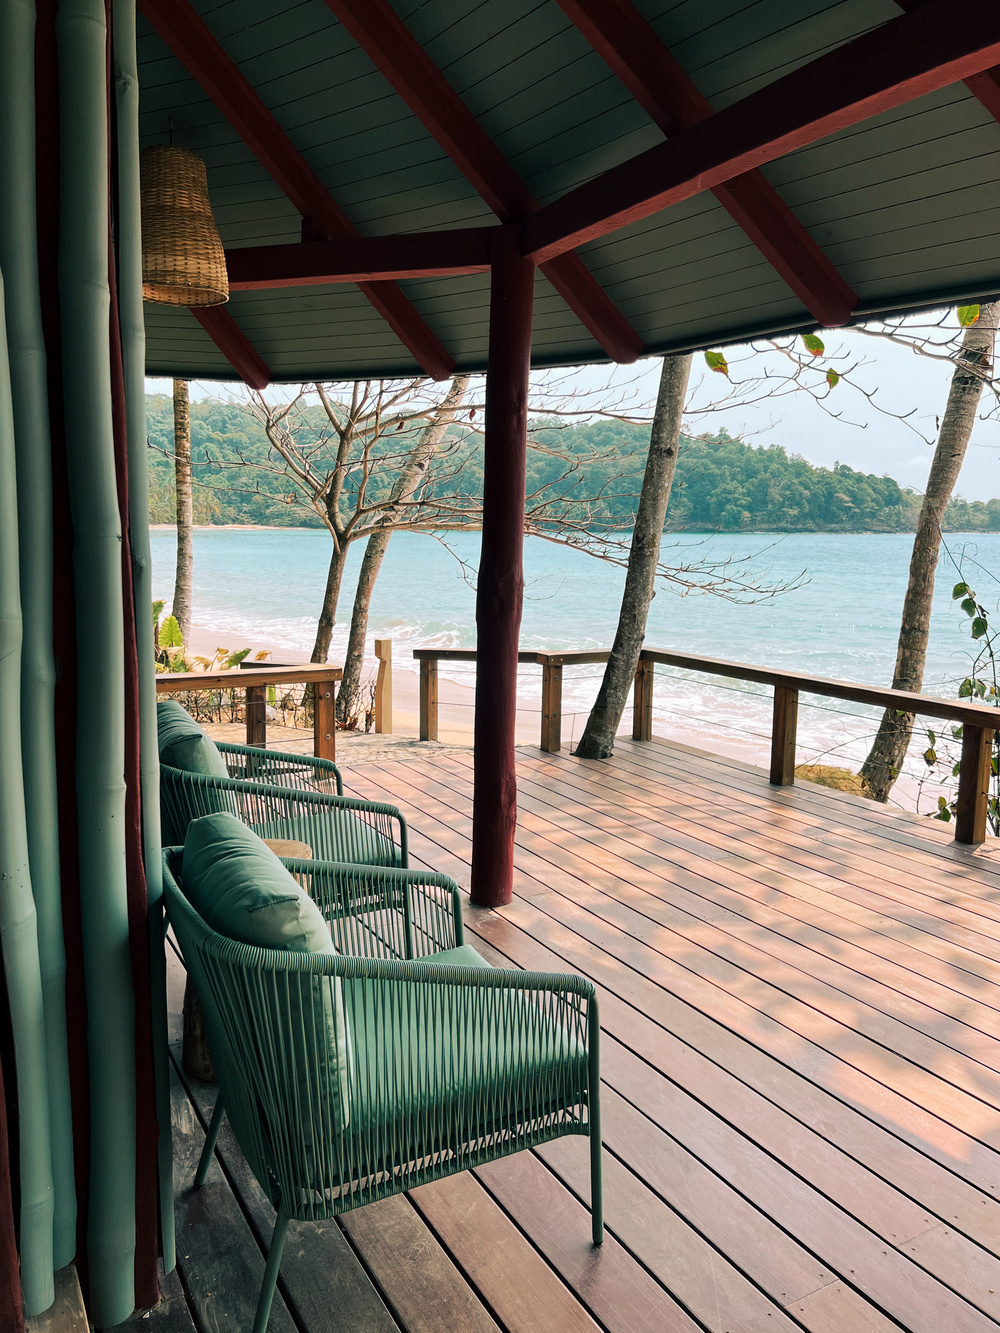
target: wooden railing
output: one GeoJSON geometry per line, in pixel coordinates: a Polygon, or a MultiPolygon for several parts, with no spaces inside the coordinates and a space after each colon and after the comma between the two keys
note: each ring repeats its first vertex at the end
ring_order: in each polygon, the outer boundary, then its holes
{"type": "MultiPolygon", "coordinates": [[[[963,726],[960,774],[955,823],[955,841],[976,846],[986,838],[993,735],[1000,721],[997,710],[987,705],[797,673],[772,670],[738,662],[648,648],[642,650],[635,677],[633,697],[633,740],[652,740],[654,670],[657,664],[772,686],[774,691],[769,778],[774,785],[787,786],[794,784],[798,705],[800,692],[955,722],[963,726]]],[[[562,667],[607,662],[608,652],[525,652],[519,653],[519,662],[542,665],[543,675],[540,749],[556,753],[561,747],[562,667]]],[[[475,650],[417,649],[413,655],[420,663],[420,739],[438,739],[437,661],[477,661],[475,650]]]]}
{"type": "MultiPolygon", "coordinates": [[[[540,665],[542,669],[542,698],[540,748],[548,752],[557,752],[561,749],[562,667],[570,664],[603,663],[608,660],[608,652],[576,652],[554,653],[538,651],[523,651],[518,654],[519,663],[540,665]]],[[[417,649],[412,654],[420,664],[420,740],[438,740],[438,661],[454,661],[473,662],[477,661],[477,651],[471,650],[417,649]]]]}
{"type": "Polygon", "coordinates": [[[161,674],[156,676],[156,691],[158,695],[189,691],[232,689],[245,690],[246,733],[247,744],[263,748],[266,744],[266,687],[303,683],[314,685],[314,753],[317,757],[334,760],[336,756],[335,685],[343,677],[342,669],[328,664],[305,664],[292,666],[254,666],[250,668],[208,672],[192,672],[161,674]]]}

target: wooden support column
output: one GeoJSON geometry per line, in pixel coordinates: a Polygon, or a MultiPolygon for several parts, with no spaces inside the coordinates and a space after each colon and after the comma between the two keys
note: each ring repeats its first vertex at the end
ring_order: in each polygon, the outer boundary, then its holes
{"type": "Polygon", "coordinates": [[[474,746],[474,794],[471,899],[475,905],[493,907],[510,902],[513,894],[513,858],[516,817],[515,730],[519,633],[523,595],[523,542],[526,466],[526,438],[534,266],[522,256],[520,227],[505,226],[497,230],[492,257],[489,347],[485,411],[485,447],[482,543],[477,596],[477,670],[474,746]]]}
{"type": "Polygon", "coordinates": [[[634,682],[633,705],[633,741],[648,741],[652,739],[654,663],[640,657],[637,664],[634,682]]]}
{"type": "Polygon", "coordinates": [[[977,846],[985,840],[987,831],[987,816],[992,763],[993,733],[991,729],[973,726],[966,723],[963,728],[960,772],[955,825],[955,842],[977,846]]]}
{"type": "Polygon", "coordinates": [[[776,685],[774,693],[770,774],[769,781],[774,785],[787,786],[794,785],[797,726],[798,690],[776,685]]]}
{"type": "Polygon", "coordinates": [[[246,745],[266,749],[266,686],[254,685],[245,689],[246,745]]]}
{"type": "Polygon", "coordinates": [[[336,730],[334,684],[334,679],[320,680],[314,685],[314,756],[332,761],[336,760],[336,730]]]}
{"type": "Polygon", "coordinates": [[[438,740],[438,663],[436,659],[422,658],[420,662],[420,741],[438,740]]]}
{"type": "Polygon", "coordinates": [[[541,724],[540,748],[545,752],[558,753],[561,749],[562,677],[562,664],[551,664],[546,654],[542,662],[543,673],[542,680],[541,724]]]}

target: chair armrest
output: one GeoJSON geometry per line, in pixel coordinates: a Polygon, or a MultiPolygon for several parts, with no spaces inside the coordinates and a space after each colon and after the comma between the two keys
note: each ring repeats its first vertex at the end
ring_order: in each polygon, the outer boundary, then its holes
{"type": "Polygon", "coordinates": [[[282,858],[284,864],[303,884],[321,910],[330,927],[336,946],[341,953],[362,957],[423,958],[464,943],[460,890],[452,879],[435,873],[405,869],[282,858]]]}
{"type": "Polygon", "coordinates": [[[309,790],[317,790],[316,782],[335,782],[337,796],[343,795],[342,775],[336,764],[327,759],[218,741],[215,744],[224,757],[233,756],[234,762],[227,762],[231,777],[241,780],[253,780],[309,790]],[[312,782],[308,776],[311,772],[312,782]]]}
{"type": "Polygon", "coordinates": [[[188,823],[194,818],[223,810],[229,810],[264,838],[289,839],[307,842],[318,860],[400,865],[407,865],[407,832],[404,818],[395,806],[248,780],[191,774],[161,764],[161,806],[171,841],[183,842],[188,823]]]}

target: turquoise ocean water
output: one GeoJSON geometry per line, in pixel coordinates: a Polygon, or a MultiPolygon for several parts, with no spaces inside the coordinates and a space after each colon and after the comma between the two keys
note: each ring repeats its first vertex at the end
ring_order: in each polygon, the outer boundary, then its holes
{"type": "MultiPolygon", "coordinates": [[[[678,560],[753,557],[752,571],[766,582],[790,583],[805,574],[804,586],[775,598],[741,606],[707,595],[680,596],[661,586],[652,604],[646,641],[649,645],[870,683],[889,684],[912,538],[897,534],[685,535],[665,538],[663,556],[678,560]]],[[[235,647],[242,638],[262,639],[308,656],[325,579],[331,539],[323,530],[199,530],[195,538],[195,623],[219,631],[220,642],[235,647]]],[[[374,596],[369,631],[392,639],[397,663],[417,646],[474,647],[475,637],[473,576],[478,559],[478,534],[450,534],[450,551],[431,535],[395,534],[374,596]]],[[[608,647],[614,634],[624,572],[585,555],[530,537],[525,546],[526,595],[521,638],[523,648],[578,649],[608,647]]],[[[702,677],[679,677],[657,689],[658,712],[666,725],[672,716],[758,742],[769,729],[769,694],[734,682],[713,686],[702,677]]],[[[967,672],[971,653],[966,620],[953,606],[949,592],[959,576],[951,556],[941,557],[924,691],[951,694],[967,672]]],[[[804,708],[800,728],[803,743],[815,753],[854,755],[874,715],[829,701],[821,708],[804,708]]],[[[1000,535],[950,536],[947,545],[983,602],[994,607],[1000,594],[1000,535]]],[[[155,593],[170,599],[175,542],[172,532],[152,533],[155,593]]],[[[566,684],[566,710],[585,712],[595,691],[594,668],[579,668],[566,684]]],[[[339,614],[347,621],[362,550],[353,547],[339,614]]],[[[538,671],[523,672],[522,703],[529,709],[539,694],[538,671]]],[[[346,641],[346,624],[338,626],[331,655],[334,660],[346,641]]],[[[470,679],[467,669],[453,668],[455,679],[470,679]]]]}

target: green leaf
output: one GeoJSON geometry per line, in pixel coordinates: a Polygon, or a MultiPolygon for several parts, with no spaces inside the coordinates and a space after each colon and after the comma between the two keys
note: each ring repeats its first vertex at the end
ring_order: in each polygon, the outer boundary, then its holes
{"type": "MultiPolygon", "coordinates": [[[[961,761],[959,761],[954,764],[952,771],[952,776],[955,777],[959,776],[961,771],[961,761]]],[[[939,798],[939,801],[943,799],[944,798],[939,798]]]]}
{"type": "Polygon", "coordinates": [[[985,697],[986,691],[986,686],[984,682],[980,681],[975,681],[975,688],[976,692],[980,698],[985,697]]]}
{"type": "Polygon", "coordinates": [[[978,610],[977,604],[973,598],[967,597],[961,602],[961,608],[968,616],[973,617],[977,614],[978,610]]]}
{"type": "Polygon", "coordinates": [[[928,766],[932,766],[936,763],[937,759],[936,751],[933,748],[929,748],[924,752],[923,757],[925,762],[928,766]]]}
{"type": "Polygon", "coordinates": [[[969,698],[973,693],[973,684],[971,680],[967,678],[961,684],[959,688],[958,695],[959,698],[969,698]]]}
{"type": "Polygon", "coordinates": [[[952,593],[952,599],[956,600],[967,595],[974,595],[968,586],[965,582],[959,582],[954,587],[952,593]]]}
{"type": "Polygon", "coordinates": [[[803,336],[803,342],[807,350],[814,356],[822,355],[825,351],[825,346],[821,339],[815,334],[807,334],[803,336]]]}
{"type": "Polygon", "coordinates": [[[963,728],[960,724],[951,728],[951,734],[956,739],[960,739],[963,734],[963,728]]]}
{"type": "MultiPolygon", "coordinates": [[[[981,615],[977,615],[972,623],[971,630],[971,634],[974,639],[982,638],[987,633],[989,628],[987,619],[981,615]]],[[[983,686],[983,692],[985,692],[985,686],[983,686]]]]}
{"type": "Polygon", "coordinates": [[[837,386],[841,378],[838,372],[831,368],[826,371],[826,379],[828,384],[831,389],[837,386]]]}
{"type": "Polygon", "coordinates": [[[980,304],[972,304],[958,307],[957,314],[959,321],[961,327],[965,328],[970,326],[977,322],[980,316],[980,304]]]}
{"type": "Polygon", "coordinates": [[[232,669],[238,666],[249,654],[251,650],[248,648],[232,653],[226,658],[225,665],[225,669],[232,669]]]}
{"type": "Polygon", "coordinates": [[[706,351],[704,354],[706,364],[712,371],[723,374],[728,378],[729,372],[728,364],[724,355],[720,352],[706,351]]]}
{"type": "Polygon", "coordinates": [[[930,745],[933,746],[936,742],[936,733],[932,730],[928,729],[927,735],[930,745]]]}
{"type": "Polygon", "coordinates": [[[183,647],[183,641],[179,624],[175,616],[171,615],[164,619],[160,627],[158,643],[161,648],[178,648],[183,647]]]}

